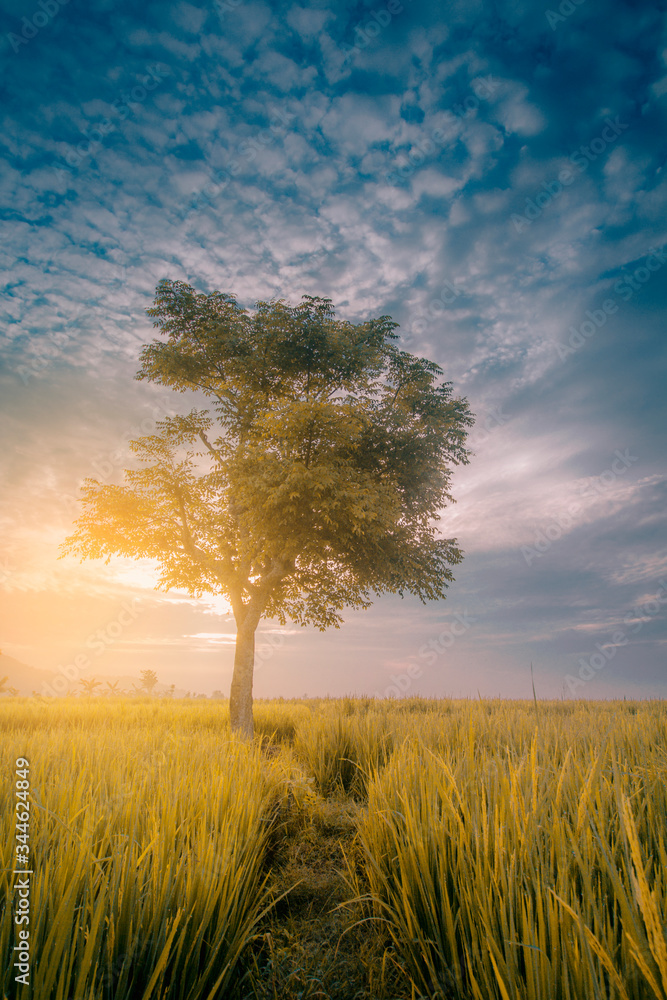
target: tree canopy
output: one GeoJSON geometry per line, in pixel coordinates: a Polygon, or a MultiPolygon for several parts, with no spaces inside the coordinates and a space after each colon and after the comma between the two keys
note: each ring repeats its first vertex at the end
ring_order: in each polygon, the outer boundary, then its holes
{"type": "Polygon", "coordinates": [[[116,555],[154,558],[160,567],[160,587],[185,589],[192,597],[214,592],[228,598],[239,630],[230,702],[233,727],[252,733],[252,677],[255,629],[263,616],[324,628],[341,624],[344,607],[368,608],[375,593],[411,593],[423,601],[442,598],[462,555],[455,541],[437,536],[438,512],[453,499],[449,492],[453,465],[467,462],[466,436],[473,421],[466,399],[456,398],[438,365],[398,349],[395,324],[388,315],[357,324],[337,319],[330,299],[307,296],[295,307],[282,300],[258,303],[252,313],[241,307],[233,295],[217,291],[202,295],[185,283],[165,280],[157,286],[154,306],[147,311],[164,337],[143,347],[138,379],[205,395],[211,407],[158,421],[156,433],[130,443],[141,467],[125,471],[125,485],[104,485],[91,478],[83,486],[83,512],[62,550],[93,558],[116,555]]]}

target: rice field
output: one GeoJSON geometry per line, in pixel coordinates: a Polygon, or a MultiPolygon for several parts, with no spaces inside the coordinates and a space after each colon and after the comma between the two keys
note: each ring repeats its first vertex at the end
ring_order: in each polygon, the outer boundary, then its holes
{"type": "Polygon", "coordinates": [[[297,1000],[667,1000],[667,709],[664,702],[545,702],[337,699],[256,702],[256,740],[246,744],[231,735],[226,702],[92,697],[51,700],[6,697],[0,702],[2,819],[0,893],[0,943],[3,1000],[297,1000]],[[17,843],[30,864],[28,904],[16,888],[28,877],[16,874],[17,843]],[[17,982],[17,952],[30,961],[28,983],[17,982]],[[28,803],[16,793],[29,781],[28,803]]]}

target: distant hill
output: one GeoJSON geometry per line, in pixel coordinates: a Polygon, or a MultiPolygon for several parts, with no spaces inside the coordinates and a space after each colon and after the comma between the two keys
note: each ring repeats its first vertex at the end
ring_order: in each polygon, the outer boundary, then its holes
{"type": "MultiPolygon", "coordinates": [[[[60,681],[56,690],[60,693],[80,693],[82,689],[78,681],[71,682],[57,672],[33,667],[5,654],[0,654],[0,678],[7,676],[6,686],[18,689],[20,695],[29,696],[35,691],[41,695],[44,683],[52,687],[56,676],[67,682],[67,688],[63,688],[60,681]]],[[[112,683],[118,681],[118,689],[130,693],[134,684],[139,685],[141,679],[137,676],[125,675],[106,675],[90,670],[81,673],[81,677],[88,679],[94,677],[102,682],[101,686],[95,689],[98,694],[107,690],[107,681],[112,683]]],[[[168,685],[159,682],[155,689],[156,693],[162,694],[168,690],[168,685]]],[[[187,690],[177,688],[174,693],[174,697],[183,697],[187,690]]]]}
{"type": "Polygon", "coordinates": [[[7,676],[6,687],[16,687],[21,695],[30,695],[34,690],[39,693],[44,683],[50,684],[56,676],[55,672],[32,667],[5,654],[0,654],[0,678],[7,676]]]}

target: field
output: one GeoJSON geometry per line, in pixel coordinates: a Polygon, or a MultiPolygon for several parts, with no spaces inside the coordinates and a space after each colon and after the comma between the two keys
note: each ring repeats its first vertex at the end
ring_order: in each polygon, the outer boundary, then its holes
{"type": "Polygon", "coordinates": [[[2,699],[0,950],[5,1000],[308,1000],[436,1000],[667,1000],[667,705],[663,702],[541,702],[350,699],[257,702],[255,742],[246,745],[231,736],[225,702],[143,698],[2,699]],[[13,874],[17,845],[29,845],[30,889],[20,899],[13,874]],[[18,927],[29,931],[29,986],[15,982],[18,927]],[[16,796],[29,781],[29,806],[16,796]],[[28,913],[30,923],[14,924],[19,913],[28,913]]]}

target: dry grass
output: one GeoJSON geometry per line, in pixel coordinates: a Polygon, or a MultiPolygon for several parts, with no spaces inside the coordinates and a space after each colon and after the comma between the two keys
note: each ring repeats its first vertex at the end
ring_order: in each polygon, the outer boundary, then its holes
{"type": "Polygon", "coordinates": [[[0,705],[2,780],[0,940],[4,998],[51,1000],[414,1000],[418,997],[497,1000],[667,1000],[667,710],[662,703],[540,703],[539,719],[531,702],[341,699],[259,702],[256,711],[258,737],[251,746],[231,739],[226,703],[144,699],[8,699],[0,705]],[[15,987],[11,953],[15,941],[10,874],[14,844],[14,760],[21,755],[31,762],[31,950],[34,956],[31,987],[15,987]]]}
{"type": "Polygon", "coordinates": [[[469,706],[445,729],[408,742],[371,784],[367,814],[360,831],[370,886],[366,906],[389,927],[395,946],[418,987],[432,997],[468,997],[478,1000],[549,1000],[667,998],[667,892],[667,767],[664,705],[644,705],[630,713],[622,706],[577,709],[568,716],[543,706],[539,728],[507,702],[488,713],[485,706],[469,706]]]}

